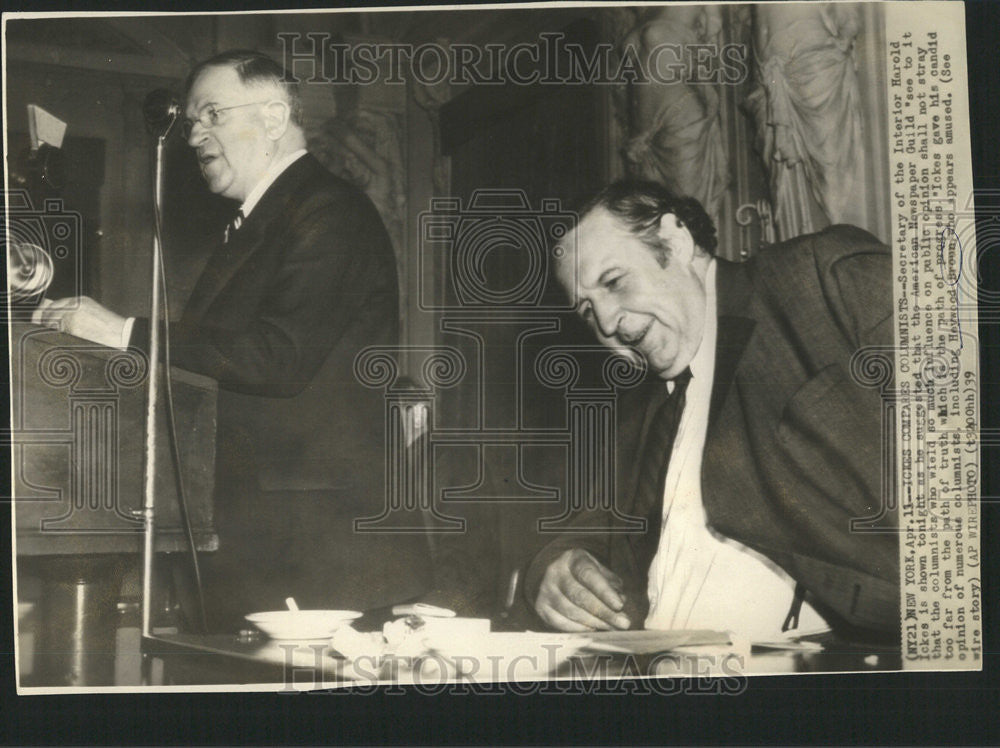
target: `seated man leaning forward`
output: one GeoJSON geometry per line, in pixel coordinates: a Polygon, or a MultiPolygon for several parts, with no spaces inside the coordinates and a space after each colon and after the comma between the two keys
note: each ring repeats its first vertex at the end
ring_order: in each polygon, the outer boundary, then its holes
{"type": "MultiPolygon", "coordinates": [[[[530,604],[549,626],[568,631],[617,628],[733,630],[757,641],[828,626],[846,635],[899,641],[898,538],[891,530],[894,504],[882,492],[882,427],[880,391],[852,379],[852,357],[893,345],[890,250],[860,228],[838,225],[764,249],[746,263],[731,263],[713,255],[717,242],[713,224],[696,200],[677,197],[652,182],[623,182],[609,186],[582,210],[579,226],[566,238],[556,274],[603,345],[646,360],[651,376],[618,400],[616,504],[620,511],[646,520],[646,533],[565,533],[548,544],[529,564],[525,588],[530,604]],[[882,513],[881,533],[857,529],[882,513]]],[[[575,520],[592,529],[595,517],[580,515],[575,520]]]]}

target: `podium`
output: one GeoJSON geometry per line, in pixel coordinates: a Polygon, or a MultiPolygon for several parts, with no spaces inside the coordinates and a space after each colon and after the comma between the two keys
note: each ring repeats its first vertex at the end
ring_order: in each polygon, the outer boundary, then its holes
{"type": "MultiPolygon", "coordinates": [[[[10,436],[15,544],[19,576],[29,573],[42,581],[35,680],[42,686],[111,685],[113,675],[116,605],[125,568],[142,551],[143,458],[148,361],[142,352],[111,349],[42,327],[16,322],[11,324],[11,423],[10,436]]],[[[180,466],[196,545],[202,551],[216,550],[218,542],[213,523],[217,385],[214,380],[172,367],[171,374],[180,466]]],[[[160,407],[156,486],[156,551],[171,552],[187,551],[164,403],[160,407]]]]}

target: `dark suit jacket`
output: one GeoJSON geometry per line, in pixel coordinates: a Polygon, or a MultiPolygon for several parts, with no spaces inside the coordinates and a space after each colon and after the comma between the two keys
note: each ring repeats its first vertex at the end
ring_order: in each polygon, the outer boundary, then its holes
{"type": "MultiPolygon", "coordinates": [[[[879,632],[899,631],[898,540],[895,534],[851,532],[851,519],[875,516],[882,506],[882,408],[878,389],[858,384],[849,373],[852,355],[863,346],[892,346],[891,251],[860,228],[837,226],[766,249],[745,264],[717,260],[718,338],[709,425],[702,466],[703,500],[709,523],[716,530],[770,557],[806,588],[811,602],[837,627],[879,632]]],[[[647,568],[637,568],[638,534],[565,534],[554,540],[533,559],[526,573],[525,594],[533,602],[546,567],[570,546],[587,548],[626,580],[629,597],[642,599],[632,618],[645,616],[647,568]]],[[[650,392],[663,383],[656,379],[624,394],[619,403],[617,505],[631,514],[642,446],[651,420],[650,392]]]]}
{"type": "MultiPolygon", "coordinates": [[[[376,209],[362,192],[332,175],[308,153],[292,164],[273,183],[240,227],[210,258],[191,295],[181,320],[170,327],[171,364],[218,379],[220,385],[216,511],[220,540],[219,559],[235,553],[233,569],[270,554],[282,558],[262,559],[260,573],[286,572],[288,589],[300,590],[300,604],[372,607],[415,596],[424,588],[428,572],[425,547],[420,539],[354,534],[352,520],[379,514],[383,506],[384,409],[382,392],[364,388],[353,377],[353,359],[364,346],[398,343],[398,292],[395,260],[390,240],[376,209]]],[[[133,341],[148,336],[148,324],[136,324],[133,341]]]]}

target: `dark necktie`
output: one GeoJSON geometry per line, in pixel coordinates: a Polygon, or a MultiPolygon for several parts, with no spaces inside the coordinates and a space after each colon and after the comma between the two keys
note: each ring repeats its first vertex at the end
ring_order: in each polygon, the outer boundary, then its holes
{"type": "Polygon", "coordinates": [[[244,220],[244,215],[241,208],[226,227],[224,237],[224,243],[228,243],[233,233],[240,228],[244,220]]]}
{"type": "Polygon", "coordinates": [[[644,573],[649,567],[658,546],[662,521],[663,489],[675,438],[685,403],[685,393],[691,377],[690,369],[686,369],[674,381],[674,389],[657,408],[649,428],[639,468],[640,472],[633,515],[645,518],[647,522],[646,533],[639,540],[637,559],[639,571],[644,573]]]}

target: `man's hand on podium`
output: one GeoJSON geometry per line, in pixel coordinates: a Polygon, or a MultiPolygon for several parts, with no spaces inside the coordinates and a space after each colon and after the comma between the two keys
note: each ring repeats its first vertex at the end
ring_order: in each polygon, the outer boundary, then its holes
{"type": "Polygon", "coordinates": [[[32,316],[32,323],[43,325],[108,347],[123,349],[128,346],[126,325],[127,319],[109,310],[88,296],[62,298],[55,301],[43,300],[32,316]]]}

